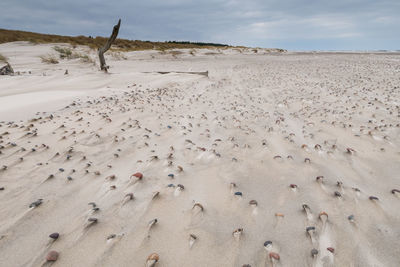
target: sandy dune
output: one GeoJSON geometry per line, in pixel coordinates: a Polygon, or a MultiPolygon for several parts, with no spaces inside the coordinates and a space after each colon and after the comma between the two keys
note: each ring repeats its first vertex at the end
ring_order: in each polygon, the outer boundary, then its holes
{"type": "MultiPolygon", "coordinates": [[[[72,60],[62,60],[55,65],[41,63],[39,56],[54,52],[51,45],[33,45],[25,43],[0,44],[0,53],[7,56],[18,76],[0,76],[0,189],[0,266],[244,266],[400,266],[400,190],[400,155],[400,54],[337,53],[275,53],[228,50],[215,51],[197,50],[193,55],[186,51],[176,55],[154,51],[125,53],[126,59],[107,57],[110,74],[101,73],[93,64],[72,60]],[[209,72],[209,76],[181,73],[159,74],[158,71],[209,72]],[[45,261],[49,251],[59,252],[57,261],[45,261]]],[[[54,253],[48,259],[53,260],[58,256],[54,253]]]]}

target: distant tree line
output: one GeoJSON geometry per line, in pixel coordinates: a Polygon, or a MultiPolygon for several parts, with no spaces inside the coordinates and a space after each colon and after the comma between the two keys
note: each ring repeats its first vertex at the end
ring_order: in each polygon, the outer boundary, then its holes
{"type": "Polygon", "coordinates": [[[206,46],[210,46],[225,47],[230,46],[226,44],[212,43],[198,42],[182,41],[167,41],[167,43],[180,44],[189,45],[206,46]]]}

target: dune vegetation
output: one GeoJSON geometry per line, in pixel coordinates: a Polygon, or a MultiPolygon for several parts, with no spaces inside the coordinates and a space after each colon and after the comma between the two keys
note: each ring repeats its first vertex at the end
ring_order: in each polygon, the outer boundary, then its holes
{"type": "MultiPolygon", "coordinates": [[[[50,34],[45,34],[23,31],[0,29],[0,44],[3,43],[19,41],[28,41],[34,44],[53,43],[68,43],[72,45],[86,45],[94,49],[101,47],[106,41],[108,37],[75,36],[65,36],[50,34]]],[[[177,41],[172,41],[158,42],[122,39],[118,38],[113,45],[113,50],[124,51],[128,51],[149,50],[153,49],[160,50],[194,48],[220,48],[229,47],[229,45],[213,43],[192,42],[184,41],[183,42],[177,41]]]]}
{"type": "Polygon", "coordinates": [[[0,62],[6,62],[7,60],[7,58],[1,54],[0,55],[0,62]]]}

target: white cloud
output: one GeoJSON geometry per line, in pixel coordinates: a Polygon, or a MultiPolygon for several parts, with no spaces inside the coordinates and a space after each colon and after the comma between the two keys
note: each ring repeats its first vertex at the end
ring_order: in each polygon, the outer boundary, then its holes
{"type": "Polygon", "coordinates": [[[261,38],[274,39],[294,39],[298,38],[303,39],[319,39],[324,38],[328,39],[335,38],[347,38],[359,36],[363,34],[357,31],[355,23],[345,18],[330,15],[320,16],[322,15],[315,16],[306,18],[290,17],[278,20],[266,21],[262,21],[251,23],[249,25],[241,26],[237,29],[243,34],[248,33],[248,37],[257,39],[261,38]]]}

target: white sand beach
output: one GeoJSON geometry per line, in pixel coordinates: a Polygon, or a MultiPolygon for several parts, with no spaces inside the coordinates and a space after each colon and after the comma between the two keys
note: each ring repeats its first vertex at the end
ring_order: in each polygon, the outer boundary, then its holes
{"type": "MultiPolygon", "coordinates": [[[[78,59],[60,59],[58,64],[42,63],[40,56],[55,54],[54,44],[31,44],[27,42],[0,43],[0,51],[19,75],[0,77],[0,266],[162,266],[166,267],[205,266],[355,266],[400,266],[400,53],[299,53],[260,49],[255,53],[250,49],[180,50],[174,53],[154,51],[106,53],[109,73],[100,72],[98,66],[78,59]],[[58,253],[57,261],[45,261],[50,250],[58,253]],[[208,71],[208,76],[194,73],[208,71]]],[[[95,51],[82,46],[73,49],[97,61],[95,51]]]]}

